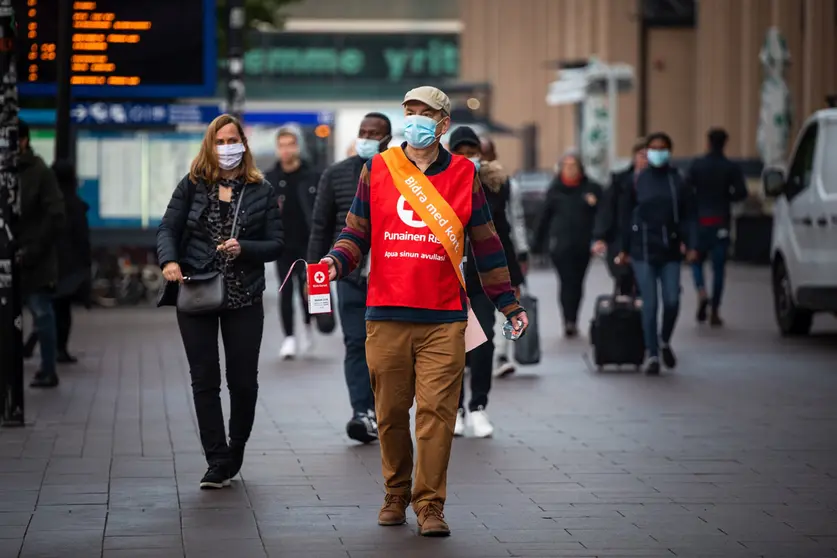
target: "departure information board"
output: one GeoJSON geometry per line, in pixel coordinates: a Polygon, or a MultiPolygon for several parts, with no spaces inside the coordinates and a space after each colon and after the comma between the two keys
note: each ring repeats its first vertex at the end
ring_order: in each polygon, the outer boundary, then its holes
{"type": "Polygon", "coordinates": [[[73,94],[78,97],[136,98],[140,97],[173,98],[215,95],[217,60],[215,2],[210,0],[13,0],[18,27],[18,81],[21,95],[55,95],[56,89],[58,26],[58,1],[72,2],[72,74],[73,94]]]}

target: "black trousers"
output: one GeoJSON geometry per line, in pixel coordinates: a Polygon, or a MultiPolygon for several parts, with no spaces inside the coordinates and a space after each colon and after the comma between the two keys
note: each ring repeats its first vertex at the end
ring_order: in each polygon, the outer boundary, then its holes
{"type": "Polygon", "coordinates": [[[577,324],[579,310],[583,295],[583,288],[587,270],[589,265],[590,255],[589,251],[583,250],[569,250],[559,253],[553,254],[552,259],[559,278],[559,299],[565,325],[569,323],[577,324]]]}
{"type": "MultiPolygon", "coordinates": [[[[470,387],[471,395],[468,407],[468,411],[476,411],[481,407],[485,408],[488,404],[488,397],[492,383],[493,361],[495,346],[493,341],[496,309],[487,296],[483,293],[471,297],[471,306],[489,341],[467,353],[466,359],[470,369],[470,387]]],[[[459,408],[464,410],[465,390],[465,379],[463,376],[463,385],[460,395],[459,408]]]]}
{"type": "Polygon", "coordinates": [[[260,299],[250,306],[206,315],[189,315],[178,312],[177,319],[190,368],[192,390],[201,441],[208,464],[223,464],[230,458],[230,446],[242,448],[248,440],[253,426],[258,392],[258,363],[264,323],[264,308],[260,299]],[[218,341],[219,323],[226,356],[226,378],[230,396],[229,445],[227,441],[220,395],[221,383],[221,371],[218,341]]]}
{"type": "MultiPolygon", "coordinates": [[[[299,297],[302,302],[304,323],[308,325],[311,321],[311,317],[308,311],[308,303],[305,293],[305,266],[300,262],[294,268],[294,273],[281,293],[279,306],[281,321],[285,337],[294,336],[294,288],[296,288],[299,297]]],[[[280,284],[284,281],[297,257],[293,253],[289,253],[276,262],[277,271],[280,284]]]]}
{"type": "MultiPolygon", "coordinates": [[[[55,315],[57,347],[59,353],[68,353],[68,342],[72,327],[72,297],[53,298],[52,302],[53,310],[55,315]]],[[[38,342],[38,336],[36,330],[30,333],[26,343],[27,351],[31,353],[38,342]]]]}

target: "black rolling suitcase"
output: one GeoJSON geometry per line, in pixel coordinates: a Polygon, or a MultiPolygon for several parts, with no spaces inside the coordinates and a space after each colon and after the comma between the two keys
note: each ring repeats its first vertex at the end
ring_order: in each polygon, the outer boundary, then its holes
{"type": "Polygon", "coordinates": [[[522,294],[520,298],[520,303],[526,311],[529,321],[529,325],[523,335],[514,342],[514,358],[517,363],[521,365],[530,365],[539,363],[541,359],[541,353],[538,324],[538,301],[534,296],[527,294],[522,294]]]}
{"type": "Polygon", "coordinates": [[[591,322],[589,337],[592,345],[593,361],[598,368],[610,365],[630,365],[638,368],[643,364],[645,356],[645,348],[642,328],[641,303],[635,296],[618,294],[618,287],[614,294],[597,297],[594,310],[594,316],[591,322]]]}

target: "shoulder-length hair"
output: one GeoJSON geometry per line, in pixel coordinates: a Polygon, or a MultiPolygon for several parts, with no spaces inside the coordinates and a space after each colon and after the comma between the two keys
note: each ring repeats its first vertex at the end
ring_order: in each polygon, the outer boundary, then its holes
{"type": "Polygon", "coordinates": [[[219,130],[230,124],[234,124],[245,148],[241,163],[235,171],[234,178],[244,178],[245,183],[260,183],[264,178],[262,172],[256,167],[255,162],[242,126],[238,119],[228,114],[222,114],[212,121],[208,126],[198,154],[192,162],[189,177],[194,182],[202,181],[208,184],[214,184],[219,180],[221,172],[216,149],[216,137],[219,130]]]}

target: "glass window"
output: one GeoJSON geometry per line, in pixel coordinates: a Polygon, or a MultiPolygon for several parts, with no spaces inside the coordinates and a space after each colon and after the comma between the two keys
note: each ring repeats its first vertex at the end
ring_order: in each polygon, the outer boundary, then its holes
{"type": "Polygon", "coordinates": [[[787,195],[790,200],[807,188],[810,184],[813,168],[814,157],[816,150],[818,135],[818,126],[815,122],[807,128],[795,154],[788,178],[787,189],[787,195]]]}
{"type": "Polygon", "coordinates": [[[823,167],[823,185],[827,194],[837,194],[837,121],[831,119],[825,126],[823,158],[824,156],[823,167]]]}

